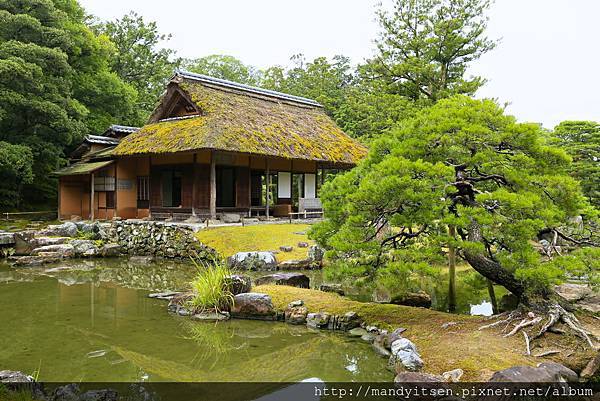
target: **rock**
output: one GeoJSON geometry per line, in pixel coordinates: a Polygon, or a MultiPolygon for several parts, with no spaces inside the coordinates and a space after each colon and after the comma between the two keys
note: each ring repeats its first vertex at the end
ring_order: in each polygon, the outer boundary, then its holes
{"type": "Polygon", "coordinates": [[[600,313],[600,297],[599,295],[596,295],[589,297],[579,301],[575,304],[575,306],[581,309],[594,313],[600,313]]]}
{"type": "Polygon", "coordinates": [[[412,372],[401,372],[396,375],[394,381],[396,383],[439,383],[444,382],[443,377],[436,375],[426,373],[412,372]]]}
{"type": "Polygon", "coordinates": [[[441,325],[441,328],[446,329],[447,329],[458,324],[459,323],[455,322],[451,321],[452,322],[447,322],[441,325]]]}
{"type": "Polygon", "coordinates": [[[252,282],[250,276],[238,275],[232,275],[225,278],[225,280],[229,288],[229,290],[234,296],[239,294],[246,293],[250,292],[252,287],[252,282]]]}
{"type": "Polygon", "coordinates": [[[283,252],[291,252],[293,251],[293,247],[291,246],[280,246],[279,249],[283,252]]]}
{"type": "Polygon", "coordinates": [[[122,252],[122,247],[118,244],[110,243],[108,244],[104,244],[100,249],[100,254],[104,257],[116,257],[121,256],[122,252]]]}
{"type": "Polygon", "coordinates": [[[346,295],[345,294],[344,290],[340,284],[321,284],[319,288],[320,291],[327,292],[336,293],[342,296],[346,295]]]}
{"type": "Polygon", "coordinates": [[[391,345],[397,340],[403,338],[402,335],[406,330],[405,328],[396,328],[392,333],[388,334],[386,338],[386,342],[383,344],[387,347],[385,348],[391,349],[391,345]]]}
{"type": "Polygon", "coordinates": [[[578,377],[576,373],[562,365],[555,363],[542,363],[537,366],[539,367],[523,366],[519,366],[513,367],[500,371],[494,373],[489,382],[518,382],[541,383],[577,381],[578,377]]]}
{"type": "Polygon", "coordinates": [[[61,257],[71,257],[74,253],[74,249],[73,245],[67,244],[59,244],[57,245],[48,245],[37,248],[32,251],[31,254],[33,256],[39,255],[47,253],[55,253],[61,257]]]}
{"type": "Polygon", "coordinates": [[[13,233],[4,232],[0,232],[0,245],[14,245],[15,243],[15,234],[13,233]]]}
{"type": "Polygon", "coordinates": [[[415,307],[431,308],[431,297],[425,291],[420,291],[416,293],[409,293],[395,297],[391,299],[390,303],[398,305],[401,305],[415,307]]]}
{"type": "Polygon", "coordinates": [[[227,262],[229,267],[233,269],[244,270],[251,270],[262,271],[277,270],[277,261],[274,254],[271,252],[240,252],[229,258],[227,262]]]}
{"type": "Polygon", "coordinates": [[[78,222],[74,222],[77,228],[80,232],[87,233],[92,233],[97,231],[97,223],[90,223],[82,221],[76,221],[78,222]]]}
{"type": "Polygon", "coordinates": [[[185,223],[194,224],[199,224],[203,222],[199,217],[195,216],[191,216],[191,217],[185,220],[185,223]]]}
{"type": "Polygon", "coordinates": [[[68,243],[73,247],[73,252],[75,256],[82,257],[91,257],[95,256],[100,252],[94,241],[90,240],[73,240],[68,243]]]}
{"type": "Polygon", "coordinates": [[[59,225],[50,225],[45,229],[40,232],[41,235],[50,236],[75,237],[78,235],[78,229],[76,223],[72,222],[66,222],[59,225]]]}
{"type": "Polygon", "coordinates": [[[167,300],[169,301],[182,293],[178,292],[167,291],[167,292],[156,293],[152,293],[147,296],[150,298],[163,300],[167,300]]]}
{"type": "Polygon", "coordinates": [[[325,252],[322,248],[317,245],[314,245],[309,248],[308,254],[308,258],[312,261],[321,264],[323,260],[325,252]]]}
{"type": "Polygon", "coordinates": [[[31,383],[35,382],[34,377],[30,376],[18,371],[2,370],[0,373],[0,383],[31,383]]]}
{"type": "Polygon", "coordinates": [[[310,245],[306,242],[300,242],[296,245],[300,248],[308,248],[309,246],[310,245]]]}
{"type": "Polygon", "coordinates": [[[275,316],[275,310],[270,296],[265,294],[257,293],[244,293],[234,296],[234,304],[231,308],[231,316],[237,318],[272,320],[275,316]]]}
{"type": "Polygon", "coordinates": [[[581,372],[580,377],[581,375],[581,378],[586,380],[591,378],[593,377],[599,372],[600,368],[600,353],[596,353],[598,354],[593,358],[592,358],[581,372]]]}
{"type": "Polygon", "coordinates": [[[542,362],[537,365],[538,368],[545,370],[552,375],[559,381],[573,382],[577,382],[579,378],[577,373],[563,365],[553,362],[542,362]]]}
{"type": "Polygon", "coordinates": [[[593,295],[593,291],[589,286],[581,284],[567,283],[562,284],[555,287],[556,292],[562,297],[568,301],[575,302],[583,299],[592,295],[593,295]]]}
{"type": "Polygon", "coordinates": [[[331,316],[329,313],[323,312],[318,313],[309,313],[306,319],[307,327],[315,329],[324,329],[328,326],[331,316]]]}
{"type": "Polygon", "coordinates": [[[463,376],[464,372],[462,369],[458,368],[459,369],[455,369],[442,373],[442,376],[445,381],[455,383],[459,382],[461,377],[463,376]]]}
{"type": "Polygon", "coordinates": [[[304,302],[301,300],[296,300],[294,301],[293,301],[288,304],[288,308],[290,308],[302,306],[304,305],[304,302]]]}
{"type": "Polygon", "coordinates": [[[32,241],[35,237],[35,231],[22,231],[14,234],[15,246],[15,255],[29,255],[33,249],[40,246],[36,244],[32,244],[32,241]]]}
{"type": "Polygon", "coordinates": [[[241,216],[238,214],[222,214],[220,220],[224,223],[231,224],[236,223],[240,223],[241,221],[241,216]]]}
{"type": "Polygon", "coordinates": [[[255,283],[257,286],[264,285],[268,285],[272,284],[289,286],[301,288],[310,288],[310,279],[306,275],[299,273],[278,273],[274,274],[268,275],[255,279],[255,283]]]}
{"type": "Polygon", "coordinates": [[[358,327],[356,328],[354,328],[348,331],[348,336],[353,337],[361,337],[364,335],[368,334],[368,333],[365,329],[358,327]]]}
{"type": "Polygon", "coordinates": [[[352,329],[361,326],[362,320],[356,312],[351,311],[338,318],[337,325],[332,329],[337,329],[345,331],[348,331],[352,329]]]}
{"type": "Polygon", "coordinates": [[[307,307],[302,305],[296,306],[292,306],[293,304],[296,305],[296,303],[292,302],[287,307],[284,314],[286,323],[297,325],[301,325],[305,324],[307,319],[308,311],[307,307]]]}
{"type": "Polygon", "coordinates": [[[231,315],[227,312],[218,312],[214,311],[210,312],[209,311],[205,311],[197,314],[192,315],[191,318],[192,320],[201,321],[224,321],[229,319],[231,315]]]}
{"type": "Polygon", "coordinates": [[[361,339],[362,340],[369,343],[373,343],[375,339],[376,335],[373,333],[368,332],[366,333],[360,337],[361,339]]]}
{"type": "Polygon", "coordinates": [[[174,303],[172,299],[168,306],[168,311],[175,314],[179,316],[190,316],[192,315],[191,311],[177,303],[174,303]]]}
{"type": "Polygon", "coordinates": [[[53,391],[50,400],[55,401],[80,401],[80,396],[81,390],[79,386],[74,383],[58,387],[53,391]]]}
{"type": "Polygon", "coordinates": [[[499,304],[499,312],[506,312],[514,310],[518,307],[519,303],[520,302],[518,297],[513,294],[509,293],[501,297],[499,304]]]}
{"type": "Polygon", "coordinates": [[[109,389],[104,389],[100,390],[91,390],[84,393],[80,396],[79,401],[118,401],[119,396],[115,390],[109,389]]]}
{"type": "Polygon", "coordinates": [[[302,259],[300,260],[290,260],[281,262],[278,266],[279,270],[309,270],[317,268],[317,267],[311,259],[302,259]]]}
{"type": "Polygon", "coordinates": [[[388,358],[391,356],[391,352],[384,346],[385,338],[387,338],[387,336],[383,334],[379,334],[381,335],[376,336],[373,341],[372,346],[377,355],[381,356],[382,357],[388,358]]]}
{"type": "Polygon", "coordinates": [[[45,264],[55,263],[61,261],[62,257],[55,255],[48,255],[46,252],[46,255],[28,256],[23,256],[15,258],[13,262],[14,266],[22,267],[27,266],[39,266],[45,264]]]}
{"type": "Polygon", "coordinates": [[[405,338],[402,338],[395,341],[391,344],[391,351],[392,355],[390,358],[390,365],[394,366],[395,370],[397,373],[405,369],[411,371],[418,371],[423,368],[424,364],[418,353],[415,345],[409,340],[405,338]]]}

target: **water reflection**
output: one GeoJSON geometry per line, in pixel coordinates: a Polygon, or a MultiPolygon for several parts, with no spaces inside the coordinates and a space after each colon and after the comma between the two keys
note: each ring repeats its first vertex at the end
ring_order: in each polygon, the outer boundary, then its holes
{"type": "Polygon", "coordinates": [[[385,370],[385,360],[378,358],[365,343],[342,336],[279,323],[236,320],[217,324],[196,322],[168,315],[163,302],[147,298],[148,291],[134,288],[145,284],[153,290],[160,283],[176,286],[183,276],[181,271],[155,278],[155,269],[145,279],[141,266],[130,263],[102,268],[96,263],[83,262],[68,270],[62,265],[34,269],[12,270],[0,266],[0,305],[0,320],[11,324],[0,324],[0,337],[6,346],[0,347],[0,367],[32,373],[39,368],[41,379],[51,381],[298,381],[314,376],[327,381],[390,381],[390,373],[385,370]]]}

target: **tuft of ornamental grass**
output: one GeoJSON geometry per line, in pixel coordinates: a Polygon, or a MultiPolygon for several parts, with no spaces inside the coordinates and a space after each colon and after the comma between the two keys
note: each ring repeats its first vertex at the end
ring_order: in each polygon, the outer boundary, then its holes
{"type": "Polygon", "coordinates": [[[198,272],[197,275],[191,283],[193,293],[193,297],[188,301],[190,308],[197,312],[214,311],[218,313],[229,309],[233,305],[234,299],[228,277],[232,275],[231,270],[221,261],[214,260],[209,262],[202,261],[195,255],[191,259],[198,272]]]}

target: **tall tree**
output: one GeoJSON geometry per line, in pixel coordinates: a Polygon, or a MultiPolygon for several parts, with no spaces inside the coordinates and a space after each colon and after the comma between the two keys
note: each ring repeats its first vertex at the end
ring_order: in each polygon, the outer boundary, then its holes
{"type": "Polygon", "coordinates": [[[34,178],[31,184],[24,180],[23,193],[27,203],[44,203],[53,198],[56,192],[55,181],[50,178],[50,172],[60,166],[65,148],[91,130],[104,129],[106,122],[116,120],[131,110],[133,91],[108,69],[108,54],[109,42],[95,36],[84,23],[86,16],[75,0],[5,0],[0,3],[0,116],[0,141],[28,147],[33,155],[32,167],[34,178]]]}
{"type": "Polygon", "coordinates": [[[555,128],[553,133],[557,140],[560,146],[564,147],[569,154],[573,159],[573,164],[571,170],[572,175],[581,182],[582,188],[585,194],[596,208],[600,209],[600,123],[589,121],[563,121],[555,128]]]}
{"type": "Polygon", "coordinates": [[[135,107],[136,114],[133,118],[133,124],[138,125],[144,124],[156,105],[167,81],[173,74],[175,69],[179,66],[181,60],[176,58],[174,50],[162,47],[164,43],[170,40],[171,34],[161,34],[155,21],[148,22],[135,12],[131,12],[121,18],[107,22],[94,25],[94,29],[99,33],[106,35],[115,46],[110,57],[112,70],[123,80],[137,89],[138,98],[135,107]]]}
{"type": "Polygon", "coordinates": [[[549,287],[564,276],[566,272],[543,258],[533,243],[541,232],[548,230],[567,239],[563,229],[573,216],[593,212],[579,190],[578,183],[567,174],[570,160],[563,150],[546,145],[541,128],[534,124],[519,124],[494,102],[473,100],[463,95],[442,100],[403,123],[388,136],[380,138],[372,144],[369,156],[359,167],[336,178],[322,188],[322,199],[327,219],[313,230],[312,236],[327,248],[335,266],[348,274],[375,277],[382,275],[406,276],[408,272],[419,271],[432,263],[443,263],[439,251],[452,241],[458,254],[483,276],[503,286],[526,302],[535,303],[538,296],[550,297],[549,287]],[[457,239],[448,236],[447,225],[456,227],[457,239]]]}
{"type": "Polygon", "coordinates": [[[494,47],[496,43],[485,36],[487,21],[486,13],[490,6],[490,0],[394,0],[392,11],[382,8],[377,12],[381,28],[380,36],[377,41],[378,53],[368,64],[369,68],[365,71],[374,79],[383,79],[387,84],[387,92],[397,93],[416,101],[434,102],[442,98],[457,94],[473,94],[485,81],[480,77],[465,77],[468,66],[494,47]]]}
{"type": "Polygon", "coordinates": [[[33,155],[29,147],[21,145],[13,145],[6,142],[0,142],[0,209],[4,210],[8,210],[19,207],[21,199],[21,189],[23,185],[32,183],[33,178],[33,173],[32,169],[33,161],[33,155]]]}
{"type": "Polygon", "coordinates": [[[211,55],[184,61],[182,66],[187,70],[197,73],[249,85],[260,85],[260,71],[253,67],[245,64],[240,60],[232,56],[226,55],[211,55]]]}

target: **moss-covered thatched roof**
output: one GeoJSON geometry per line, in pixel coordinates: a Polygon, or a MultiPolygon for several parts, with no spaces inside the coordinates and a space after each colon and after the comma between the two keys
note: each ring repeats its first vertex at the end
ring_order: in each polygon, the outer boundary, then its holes
{"type": "Polygon", "coordinates": [[[92,162],[82,162],[76,163],[57,171],[52,174],[58,176],[83,175],[90,174],[95,171],[99,170],[112,164],[115,161],[109,160],[108,161],[92,162]]]}
{"type": "Polygon", "coordinates": [[[201,111],[200,115],[195,117],[165,121],[147,125],[123,139],[114,152],[115,156],[146,154],[157,154],[192,151],[206,149],[299,159],[344,164],[355,164],[366,155],[366,148],[348,136],[326,115],[321,107],[258,94],[243,89],[221,86],[184,77],[178,81],[178,86],[201,111]]]}

